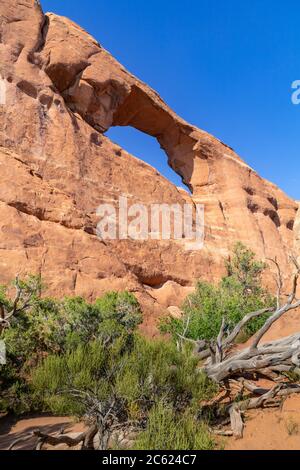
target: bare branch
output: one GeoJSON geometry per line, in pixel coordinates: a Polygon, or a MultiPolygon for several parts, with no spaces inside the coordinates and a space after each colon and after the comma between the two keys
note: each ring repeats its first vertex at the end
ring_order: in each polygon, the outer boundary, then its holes
{"type": "Polygon", "coordinates": [[[12,442],[8,449],[10,451],[14,449],[17,445],[21,443],[26,442],[31,439],[34,435],[32,431],[28,436],[21,437],[12,442]]]}
{"type": "Polygon", "coordinates": [[[37,429],[29,433],[28,436],[23,437],[16,440],[11,444],[8,450],[12,450],[19,444],[27,441],[35,437],[36,438],[36,442],[34,446],[35,450],[41,450],[45,444],[49,444],[52,446],[56,446],[61,444],[65,444],[69,447],[74,447],[82,443],[82,448],[85,450],[89,449],[93,449],[93,440],[95,436],[98,431],[96,424],[92,424],[85,432],[81,433],[76,437],[71,437],[63,432],[56,436],[44,433],[37,429]]]}
{"type": "Polygon", "coordinates": [[[272,262],[275,266],[277,271],[277,276],[275,276],[277,287],[277,309],[279,309],[281,304],[281,295],[283,287],[283,278],[280,266],[277,260],[277,258],[273,259],[272,258],[268,258],[268,261],[272,262]]]}
{"type": "MultiPolygon", "coordinates": [[[[287,304],[282,307],[278,310],[275,311],[273,315],[269,318],[255,336],[255,338],[253,342],[251,347],[252,349],[256,349],[259,343],[263,337],[265,335],[272,325],[274,323],[280,319],[283,315],[289,311],[297,308],[300,307],[300,301],[299,301],[294,304],[292,304],[292,303],[294,299],[294,294],[291,294],[291,295],[287,304]]],[[[297,282],[296,284],[295,290],[296,292],[297,282]]]]}
{"type": "Polygon", "coordinates": [[[222,362],[223,358],[223,350],[222,343],[224,335],[225,329],[226,324],[225,317],[223,317],[219,333],[217,338],[216,347],[215,358],[217,363],[218,363],[222,362]]]}
{"type": "Polygon", "coordinates": [[[275,264],[277,271],[277,308],[268,308],[247,314],[235,327],[228,336],[224,339],[224,320],[216,340],[216,349],[215,354],[211,343],[210,349],[200,351],[200,355],[207,360],[202,368],[207,376],[225,388],[227,392],[236,393],[231,387],[232,383],[242,385],[237,394],[243,394],[245,390],[250,397],[238,403],[229,404],[227,411],[230,415],[231,431],[235,437],[242,437],[244,426],[242,416],[244,411],[261,407],[278,407],[286,396],[296,393],[300,393],[300,384],[287,383],[287,372],[300,371],[300,332],[287,337],[261,344],[262,340],[273,324],[279,320],[286,313],[300,307],[300,300],[296,299],[300,267],[296,259],[292,258],[296,270],[292,282],[292,288],[285,304],[281,305],[283,282],[280,266],[276,259],[271,261],[275,264]],[[254,337],[250,346],[243,349],[234,349],[233,343],[240,332],[251,319],[268,313],[272,313],[254,337]],[[257,386],[248,378],[252,376],[254,380],[260,377],[266,377],[276,383],[273,388],[269,389],[257,386]]]}
{"type": "Polygon", "coordinates": [[[234,436],[237,438],[242,438],[243,434],[244,424],[242,419],[241,412],[237,405],[232,405],[229,412],[231,424],[231,428],[234,436]]]}
{"type": "Polygon", "coordinates": [[[5,305],[0,303],[0,333],[6,328],[10,327],[10,320],[15,316],[21,312],[26,310],[32,306],[31,298],[32,299],[33,290],[29,289],[26,296],[24,290],[19,280],[19,276],[17,274],[15,281],[15,286],[16,292],[15,297],[12,303],[12,307],[10,311],[7,311],[5,305]]]}
{"type": "Polygon", "coordinates": [[[274,312],[274,308],[270,307],[272,308],[266,308],[253,312],[250,313],[244,316],[242,320],[237,324],[230,335],[226,338],[225,345],[228,345],[232,343],[237,337],[242,330],[246,325],[250,321],[254,318],[270,313],[274,312]]]}
{"type": "MultiPolygon", "coordinates": [[[[245,326],[248,322],[257,317],[265,314],[274,312],[275,309],[272,307],[270,308],[265,308],[258,311],[252,312],[248,314],[237,324],[233,330],[222,342],[222,347],[223,353],[232,345],[234,341],[245,326]]],[[[207,341],[203,340],[193,340],[189,338],[185,338],[181,337],[181,338],[194,344],[195,344],[195,352],[201,361],[202,360],[207,359],[211,354],[211,349],[207,347],[207,341]]]]}

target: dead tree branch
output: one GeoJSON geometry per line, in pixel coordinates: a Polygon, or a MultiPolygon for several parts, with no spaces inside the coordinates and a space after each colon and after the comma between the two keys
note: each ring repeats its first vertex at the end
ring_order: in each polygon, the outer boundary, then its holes
{"type": "Polygon", "coordinates": [[[53,436],[42,432],[38,429],[33,431],[27,436],[18,439],[13,442],[10,446],[8,450],[12,450],[19,444],[27,441],[33,438],[37,438],[34,447],[35,450],[42,450],[44,445],[48,444],[52,446],[56,446],[62,444],[64,444],[71,448],[76,446],[82,443],[82,450],[86,450],[95,448],[92,441],[97,433],[97,426],[94,424],[88,428],[85,432],[81,433],[76,437],[70,437],[69,435],[62,433],[57,436],[53,436]]]}
{"type": "Polygon", "coordinates": [[[278,340],[262,343],[263,339],[271,327],[275,323],[285,314],[300,307],[300,300],[296,299],[300,267],[296,259],[291,258],[296,269],[292,282],[292,289],[286,300],[282,305],[283,278],[278,260],[272,260],[276,268],[277,274],[277,300],[276,307],[263,309],[246,315],[234,328],[227,338],[224,333],[225,329],[225,318],[223,321],[217,339],[209,344],[199,341],[194,341],[199,359],[207,359],[201,369],[210,378],[226,389],[228,382],[232,380],[240,384],[242,391],[246,391],[250,397],[238,403],[231,404],[228,408],[231,424],[231,430],[236,437],[242,437],[244,425],[242,416],[244,411],[262,407],[279,406],[283,398],[294,393],[300,393],[300,385],[288,383],[285,373],[295,371],[300,373],[300,332],[278,340]],[[237,350],[234,343],[238,335],[250,320],[268,313],[271,314],[253,338],[250,346],[237,350]],[[276,383],[271,389],[261,388],[249,380],[251,376],[255,378],[260,377],[266,377],[276,383]]]}
{"type": "MultiPolygon", "coordinates": [[[[240,321],[229,335],[225,339],[223,334],[224,326],[224,319],[217,339],[215,348],[210,347],[209,356],[204,366],[204,369],[208,377],[219,383],[232,377],[243,377],[246,373],[253,372],[276,373],[292,371],[296,368],[300,367],[300,333],[275,341],[264,344],[260,346],[262,340],[273,324],[279,320],[286,313],[300,307],[300,301],[296,299],[296,295],[300,271],[299,266],[295,260],[296,272],[293,278],[292,289],[285,304],[280,306],[280,295],[282,283],[282,277],[279,264],[275,260],[274,262],[278,268],[278,296],[276,309],[263,309],[259,311],[248,314],[240,321]],[[272,313],[254,337],[252,343],[249,347],[239,351],[231,352],[233,348],[233,343],[240,332],[250,320],[266,313],[272,313]]],[[[204,354],[202,350],[202,359],[204,354]]]]}
{"type": "Polygon", "coordinates": [[[0,302],[0,333],[5,329],[10,327],[10,325],[12,318],[16,317],[20,312],[28,310],[32,305],[32,297],[34,293],[34,288],[25,288],[20,281],[17,275],[14,283],[16,292],[13,302],[12,300],[12,307],[8,310],[7,306],[0,302]]]}

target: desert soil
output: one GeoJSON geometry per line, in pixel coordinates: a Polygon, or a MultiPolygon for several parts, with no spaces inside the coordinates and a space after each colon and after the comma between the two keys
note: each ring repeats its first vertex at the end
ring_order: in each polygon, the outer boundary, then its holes
{"type": "MultiPolygon", "coordinates": [[[[84,424],[80,423],[75,423],[74,419],[66,417],[59,417],[47,416],[43,416],[32,416],[19,420],[15,420],[10,417],[5,417],[0,419],[0,450],[7,450],[12,443],[17,439],[22,438],[26,436],[35,429],[39,429],[43,432],[56,435],[64,427],[65,432],[74,436],[84,430],[84,424]]],[[[37,439],[33,438],[23,443],[18,444],[15,448],[15,450],[32,450],[37,439]]],[[[65,446],[57,446],[56,449],[65,450],[65,446]]],[[[54,449],[53,447],[47,446],[48,450],[54,449]]]]}
{"type": "Polygon", "coordinates": [[[300,450],[300,397],[295,395],[289,398],[285,401],[281,410],[269,409],[248,413],[244,433],[243,439],[236,439],[232,438],[228,439],[225,445],[225,450],[300,450]]]}

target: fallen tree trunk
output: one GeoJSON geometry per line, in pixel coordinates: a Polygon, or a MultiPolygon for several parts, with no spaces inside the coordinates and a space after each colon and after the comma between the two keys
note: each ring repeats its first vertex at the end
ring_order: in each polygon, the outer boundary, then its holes
{"type": "MultiPolygon", "coordinates": [[[[93,424],[85,431],[74,437],[64,433],[63,430],[57,435],[53,435],[45,433],[38,429],[31,432],[27,435],[17,439],[11,444],[8,450],[13,450],[20,444],[35,438],[35,442],[33,446],[33,450],[43,450],[43,447],[47,444],[54,447],[63,444],[70,448],[73,448],[81,444],[80,450],[107,450],[108,442],[111,433],[109,432],[105,434],[105,441],[102,441],[103,435],[97,424],[93,424]]],[[[111,430],[117,430],[121,425],[111,426],[111,430]]],[[[123,427],[127,424],[131,424],[128,421],[123,427]]]]}
{"type": "Polygon", "coordinates": [[[46,444],[53,446],[64,444],[71,448],[76,446],[82,443],[82,450],[94,449],[92,442],[94,438],[98,431],[97,425],[92,425],[88,430],[80,434],[76,437],[70,437],[69,435],[62,433],[57,436],[53,436],[42,432],[38,429],[31,432],[28,436],[15,440],[10,446],[8,450],[12,450],[19,444],[27,441],[33,438],[36,438],[35,450],[42,450],[43,446],[46,444]]]}
{"type": "Polygon", "coordinates": [[[300,366],[300,333],[283,339],[262,345],[260,348],[253,349],[252,346],[232,354],[225,358],[221,362],[209,361],[203,368],[208,377],[218,383],[235,376],[241,377],[248,373],[257,373],[261,372],[262,377],[268,373],[284,371],[285,372],[291,371],[300,366]]]}
{"type": "MultiPolygon", "coordinates": [[[[238,323],[230,334],[224,338],[224,328],[225,320],[223,319],[219,334],[214,347],[210,343],[209,355],[203,369],[210,378],[219,383],[237,375],[240,377],[250,372],[259,372],[263,370],[271,373],[274,371],[278,373],[291,371],[300,366],[300,332],[285,338],[259,345],[265,335],[274,323],[278,321],[285,313],[300,307],[300,301],[296,299],[296,295],[300,268],[297,262],[293,260],[297,270],[293,279],[293,286],[292,291],[284,305],[280,305],[280,298],[277,299],[277,308],[272,310],[272,314],[266,321],[254,337],[252,342],[249,347],[241,351],[233,351],[233,342],[241,331],[250,320],[266,313],[269,309],[264,309],[248,314],[238,323]]],[[[207,354],[208,350],[198,352],[201,358],[207,354]]],[[[280,269],[278,266],[279,273],[278,285],[282,285],[280,269]]],[[[280,289],[277,295],[280,296],[280,289]]]]}
{"type": "MultiPolygon", "coordinates": [[[[291,258],[296,268],[296,272],[293,278],[292,290],[285,303],[281,306],[281,290],[283,285],[280,267],[276,260],[274,261],[278,274],[277,284],[278,288],[276,308],[264,309],[247,314],[234,328],[228,336],[224,335],[225,321],[224,318],[217,339],[209,344],[201,340],[195,341],[195,352],[200,360],[206,360],[200,369],[210,378],[228,391],[228,382],[237,383],[251,395],[238,403],[231,404],[226,408],[230,418],[232,434],[236,437],[242,437],[244,425],[242,416],[245,411],[261,407],[280,406],[284,398],[294,393],[300,393],[300,385],[293,383],[287,383],[287,372],[300,372],[300,332],[284,338],[262,344],[262,340],[271,327],[275,323],[285,314],[300,307],[300,301],[296,297],[300,267],[296,260],[291,258]],[[253,338],[250,346],[238,351],[234,342],[241,331],[249,321],[267,313],[272,313],[253,338]],[[249,380],[252,375],[252,378],[266,377],[276,383],[272,388],[268,389],[261,388],[249,380]]],[[[228,431],[217,431],[220,433],[228,431]]]]}

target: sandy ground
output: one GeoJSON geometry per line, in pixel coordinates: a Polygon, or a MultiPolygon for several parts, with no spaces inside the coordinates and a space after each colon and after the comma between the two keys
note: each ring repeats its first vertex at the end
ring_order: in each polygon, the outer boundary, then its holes
{"type": "Polygon", "coordinates": [[[272,409],[261,410],[253,412],[247,414],[245,423],[244,436],[242,439],[237,439],[231,438],[226,441],[225,446],[225,450],[300,450],[300,396],[294,395],[286,400],[281,411],[272,409]]]}
{"type": "MultiPolygon", "coordinates": [[[[225,441],[225,449],[232,450],[300,450],[300,396],[295,394],[287,399],[283,404],[282,410],[267,409],[263,410],[254,410],[246,414],[244,434],[243,438],[237,440],[231,437],[225,441]]],[[[274,324],[264,337],[264,342],[288,336],[292,334],[300,331],[300,310],[290,312],[283,316],[279,321],[274,324]]]]}
{"type": "MultiPolygon", "coordinates": [[[[20,438],[27,436],[32,431],[38,428],[41,431],[46,433],[55,434],[59,432],[63,428],[69,433],[75,434],[83,431],[85,426],[81,423],[75,423],[72,418],[62,417],[41,416],[35,417],[33,416],[16,421],[15,419],[8,417],[0,418],[0,450],[7,450],[11,443],[20,438]]],[[[18,444],[14,450],[30,450],[34,448],[35,439],[33,438],[26,442],[18,444]]],[[[59,449],[60,445],[55,448],[59,449]]]]}

